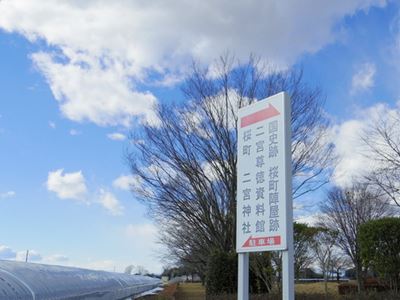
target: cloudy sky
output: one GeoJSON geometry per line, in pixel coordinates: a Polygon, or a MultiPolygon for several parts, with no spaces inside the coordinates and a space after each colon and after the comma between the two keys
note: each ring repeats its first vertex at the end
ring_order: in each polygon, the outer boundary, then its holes
{"type": "Polygon", "coordinates": [[[357,150],[357,133],[367,126],[372,115],[398,108],[400,97],[400,6],[398,1],[370,0],[326,1],[313,0],[245,1],[124,1],[88,0],[84,1],[24,0],[1,0],[0,6],[0,259],[24,259],[26,250],[30,249],[31,261],[122,271],[127,264],[142,265],[154,272],[160,271],[162,265],[157,259],[162,250],[156,243],[157,230],[145,216],[145,208],[134,199],[128,190],[132,180],[123,159],[129,131],[140,127],[141,122],[155,120],[151,109],[154,104],[180,98],[179,87],[193,59],[205,65],[212,64],[216,57],[228,51],[244,61],[251,52],[283,69],[302,64],[307,82],[321,86],[327,96],[326,110],[334,125],[332,138],[342,159],[333,179],[336,184],[345,185],[357,171],[368,166],[357,150]]]}

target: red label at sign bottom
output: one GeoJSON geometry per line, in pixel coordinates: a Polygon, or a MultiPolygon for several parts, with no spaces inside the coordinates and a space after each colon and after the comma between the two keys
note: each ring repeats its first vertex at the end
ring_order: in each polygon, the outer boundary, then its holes
{"type": "Polygon", "coordinates": [[[280,245],[281,243],[281,236],[260,237],[254,238],[250,236],[247,240],[243,245],[242,247],[250,247],[271,246],[280,245]]]}

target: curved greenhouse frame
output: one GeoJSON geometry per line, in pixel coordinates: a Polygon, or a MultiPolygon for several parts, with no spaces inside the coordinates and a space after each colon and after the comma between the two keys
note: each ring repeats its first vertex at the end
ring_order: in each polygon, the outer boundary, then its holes
{"type": "Polygon", "coordinates": [[[0,261],[0,299],[3,300],[21,299],[26,300],[31,299],[35,300],[48,299],[98,299],[117,300],[137,296],[143,293],[159,287],[161,283],[160,279],[137,275],[132,275],[68,267],[38,264],[10,261],[0,261]]]}

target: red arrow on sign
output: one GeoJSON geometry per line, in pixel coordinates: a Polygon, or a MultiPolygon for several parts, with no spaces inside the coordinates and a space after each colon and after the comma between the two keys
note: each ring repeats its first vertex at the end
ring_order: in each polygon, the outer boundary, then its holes
{"type": "Polygon", "coordinates": [[[270,105],[266,108],[241,118],[241,128],[245,127],[258,122],[271,118],[280,114],[280,113],[273,105],[269,104],[270,105]]]}
{"type": "Polygon", "coordinates": [[[281,236],[270,236],[253,238],[251,235],[242,246],[243,247],[254,247],[267,246],[271,246],[280,245],[281,243],[281,236]]]}

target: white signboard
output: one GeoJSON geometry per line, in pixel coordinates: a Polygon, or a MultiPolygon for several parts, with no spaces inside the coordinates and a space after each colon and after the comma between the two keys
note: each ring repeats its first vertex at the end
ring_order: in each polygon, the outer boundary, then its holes
{"type": "Polygon", "coordinates": [[[281,250],[287,250],[287,231],[288,209],[291,209],[291,184],[290,147],[286,146],[290,144],[290,107],[289,98],[284,92],[239,109],[238,118],[238,155],[237,170],[238,174],[237,195],[237,252],[247,252],[281,250]]]}

